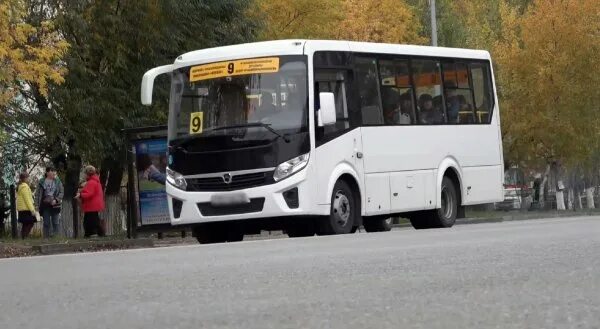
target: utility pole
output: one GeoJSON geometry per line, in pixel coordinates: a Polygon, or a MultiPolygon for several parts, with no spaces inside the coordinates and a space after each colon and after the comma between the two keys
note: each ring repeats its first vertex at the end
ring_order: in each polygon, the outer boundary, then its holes
{"type": "Polygon", "coordinates": [[[436,9],[436,4],[435,0],[429,0],[430,6],[431,26],[431,38],[432,46],[437,46],[437,30],[436,9]]]}

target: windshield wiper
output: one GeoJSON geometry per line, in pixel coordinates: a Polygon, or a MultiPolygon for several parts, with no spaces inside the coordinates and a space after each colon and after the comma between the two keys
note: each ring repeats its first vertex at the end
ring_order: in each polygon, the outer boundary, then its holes
{"type": "Polygon", "coordinates": [[[270,124],[268,124],[260,122],[253,122],[255,123],[251,123],[235,125],[217,127],[207,131],[214,131],[228,129],[244,128],[253,127],[261,127],[266,129],[281,138],[287,143],[291,142],[287,134],[282,134],[280,133],[276,130],[272,128],[270,124]]]}
{"type": "MultiPolygon", "coordinates": [[[[244,128],[253,127],[260,127],[264,128],[268,130],[280,138],[281,138],[287,143],[291,142],[287,134],[281,134],[276,130],[272,128],[269,124],[258,122],[254,123],[251,123],[235,125],[223,126],[210,129],[203,132],[209,132],[228,129],[244,128]]],[[[199,134],[197,135],[189,135],[177,140],[170,146],[175,148],[180,147],[190,141],[200,137],[205,137],[199,134]]]]}

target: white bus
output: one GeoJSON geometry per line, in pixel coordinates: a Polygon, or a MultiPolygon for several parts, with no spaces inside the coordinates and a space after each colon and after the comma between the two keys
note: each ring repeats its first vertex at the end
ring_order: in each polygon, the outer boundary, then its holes
{"type": "Polygon", "coordinates": [[[416,229],[452,227],[456,218],[464,217],[464,206],[503,201],[503,162],[499,112],[490,56],[486,51],[419,46],[341,41],[279,40],[198,50],[179,56],[173,64],[150,69],[142,78],[141,103],[151,105],[154,78],[161,74],[170,74],[168,177],[167,190],[172,225],[191,225],[200,243],[242,240],[244,235],[266,229],[284,229],[290,237],[352,233],[361,225],[369,232],[390,230],[390,216],[408,217],[416,229]]]}

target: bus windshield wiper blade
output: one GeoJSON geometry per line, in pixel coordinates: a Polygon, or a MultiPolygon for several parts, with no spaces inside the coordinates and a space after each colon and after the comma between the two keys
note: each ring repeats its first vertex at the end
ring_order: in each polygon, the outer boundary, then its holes
{"type": "Polygon", "coordinates": [[[256,123],[251,123],[236,125],[217,127],[210,130],[208,131],[212,131],[228,129],[244,128],[253,127],[261,127],[266,129],[281,138],[287,143],[291,142],[290,141],[289,137],[287,135],[279,133],[278,131],[272,128],[270,124],[268,124],[260,122],[254,122],[256,123]]]}
{"type": "MultiPolygon", "coordinates": [[[[258,123],[252,123],[236,125],[223,126],[210,129],[203,132],[210,132],[220,130],[241,128],[256,127],[260,127],[264,128],[268,130],[280,138],[281,138],[287,143],[291,142],[288,136],[280,133],[276,130],[272,128],[269,124],[257,122],[258,123]]],[[[194,134],[195,135],[189,135],[175,141],[171,146],[172,147],[177,148],[182,146],[188,142],[197,138],[202,137],[206,137],[198,133],[198,135],[194,134]]]]}

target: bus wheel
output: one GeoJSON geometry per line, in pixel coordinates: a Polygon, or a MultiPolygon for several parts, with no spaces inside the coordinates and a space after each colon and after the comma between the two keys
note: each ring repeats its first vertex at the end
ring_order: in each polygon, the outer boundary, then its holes
{"type": "Polygon", "coordinates": [[[354,225],[355,219],[359,214],[357,214],[357,204],[352,190],[344,180],[338,180],[334,187],[331,199],[330,215],[324,217],[319,220],[318,234],[321,235],[342,234],[346,234],[351,232],[354,225]]]}
{"type": "Polygon", "coordinates": [[[452,180],[445,176],[442,181],[441,192],[441,205],[439,209],[434,210],[429,218],[430,226],[432,228],[443,228],[452,227],[455,223],[458,211],[458,195],[456,189],[452,180]]]}
{"type": "Polygon", "coordinates": [[[381,232],[390,231],[392,227],[392,218],[390,217],[378,217],[370,219],[364,218],[363,219],[363,225],[366,231],[369,232],[381,232]]]}
{"type": "Polygon", "coordinates": [[[429,221],[430,213],[431,212],[424,211],[426,212],[422,212],[416,213],[411,215],[409,219],[413,228],[418,229],[416,230],[422,229],[426,229],[431,228],[430,219],[429,221]]]}

